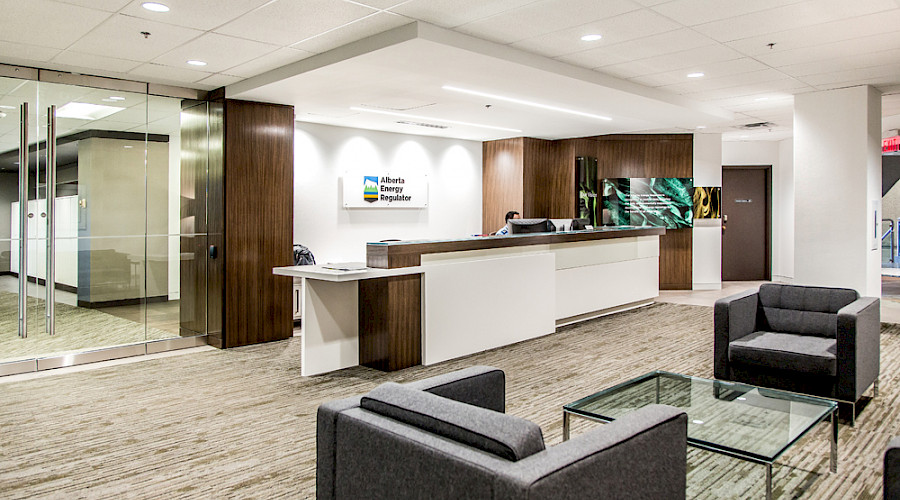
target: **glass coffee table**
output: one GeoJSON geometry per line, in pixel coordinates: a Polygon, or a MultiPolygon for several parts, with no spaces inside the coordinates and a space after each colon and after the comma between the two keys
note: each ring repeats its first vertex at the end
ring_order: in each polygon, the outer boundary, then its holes
{"type": "Polygon", "coordinates": [[[664,404],[685,410],[688,417],[687,441],[689,445],[760,464],[766,466],[766,498],[770,500],[772,489],[772,464],[788,449],[815,426],[830,416],[832,426],[830,468],[833,473],[837,471],[837,444],[838,436],[837,403],[830,400],[736,383],[694,377],[661,371],[654,371],[620,384],[564,406],[563,415],[563,440],[568,440],[571,414],[601,422],[610,422],[636,409],[652,404],[664,404]]]}

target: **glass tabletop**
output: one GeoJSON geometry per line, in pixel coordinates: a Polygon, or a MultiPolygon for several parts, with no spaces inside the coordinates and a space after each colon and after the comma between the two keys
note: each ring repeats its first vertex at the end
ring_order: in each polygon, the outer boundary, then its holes
{"type": "Polygon", "coordinates": [[[807,432],[835,411],[837,403],[830,400],[741,384],[695,377],[660,371],[654,371],[564,406],[566,412],[602,421],[612,421],[636,409],[652,404],[664,404],[683,409],[688,415],[687,439],[691,445],[763,463],[771,463],[807,432]]]}

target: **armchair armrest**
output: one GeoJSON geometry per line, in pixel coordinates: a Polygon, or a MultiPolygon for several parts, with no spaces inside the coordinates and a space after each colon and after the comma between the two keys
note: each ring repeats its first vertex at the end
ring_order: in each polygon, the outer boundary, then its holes
{"type": "Polygon", "coordinates": [[[883,496],[884,500],[900,500],[900,437],[894,437],[889,443],[884,455],[883,480],[883,496]]]}
{"type": "Polygon", "coordinates": [[[585,497],[599,491],[607,498],[684,498],[686,485],[686,449],[687,415],[682,411],[666,405],[651,405],[628,414],[620,419],[514,463],[497,477],[496,499],[528,498],[540,499],[585,497]]]}
{"type": "Polygon", "coordinates": [[[408,387],[424,391],[460,402],[500,412],[505,414],[505,375],[502,370],[488,366],[475,366],[465,369],[409,383],[408,387]]]}
{"type": "Polygon", "coordinates": [[[723,298],[716,301],[714,307],[714,374],[717,379],[730,379],[728,367],[728,346],[730,342],[745,336],[757,330],[758,291],[748,290],[737,294],[723,298]]]}
{"type": "Polygon", "coordinates": [[[838,310],[836,337],[837,345],[837,369],[838,379],[836,389],[836,397],[842,400],[856,402],[862,394],[877,378],[880,371],[880,299],[871,297],[862,297],[838,310]]]}

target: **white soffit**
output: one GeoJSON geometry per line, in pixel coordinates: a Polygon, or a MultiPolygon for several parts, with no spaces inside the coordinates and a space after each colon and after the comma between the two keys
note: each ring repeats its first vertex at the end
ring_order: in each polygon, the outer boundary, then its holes
{"type": "Polygon", "coordinates": [[[225,87],[227,97],[294,105],[297,120],[349,127],[476,140],[492,140],[506,137],[525,136],[551,139],[631,132],[665,128],[681,128],[688,132],[699,125],[713,125],[734,121],[734,114],[721,108],[526,52],[420,22],[415,22],[302,60],[225,87]],[[613,118],[604,121],[443,90],[447,85],[613,118]],[[458,121],[522,130],[518,132],[501,131],[428,120],[428,118],[458,121]],[[352,107],[387,110],[412,115],[415,119],[381,114],[353,111],[352,107]],[[411,121],[448,127],[435,129],[396,122],[411,121]]]}

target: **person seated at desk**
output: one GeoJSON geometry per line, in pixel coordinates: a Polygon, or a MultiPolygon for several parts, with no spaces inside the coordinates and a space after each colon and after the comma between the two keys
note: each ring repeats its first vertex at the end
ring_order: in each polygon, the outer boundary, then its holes
{"type": "Polygon", "coordinates": [[[505,235],[510,234],[509,224],[508,220],[513,219],[520,218],[520,214],[516,211],[508,211],[505,216],[505,226],[498,230],[492,235],[505,235]]]}

